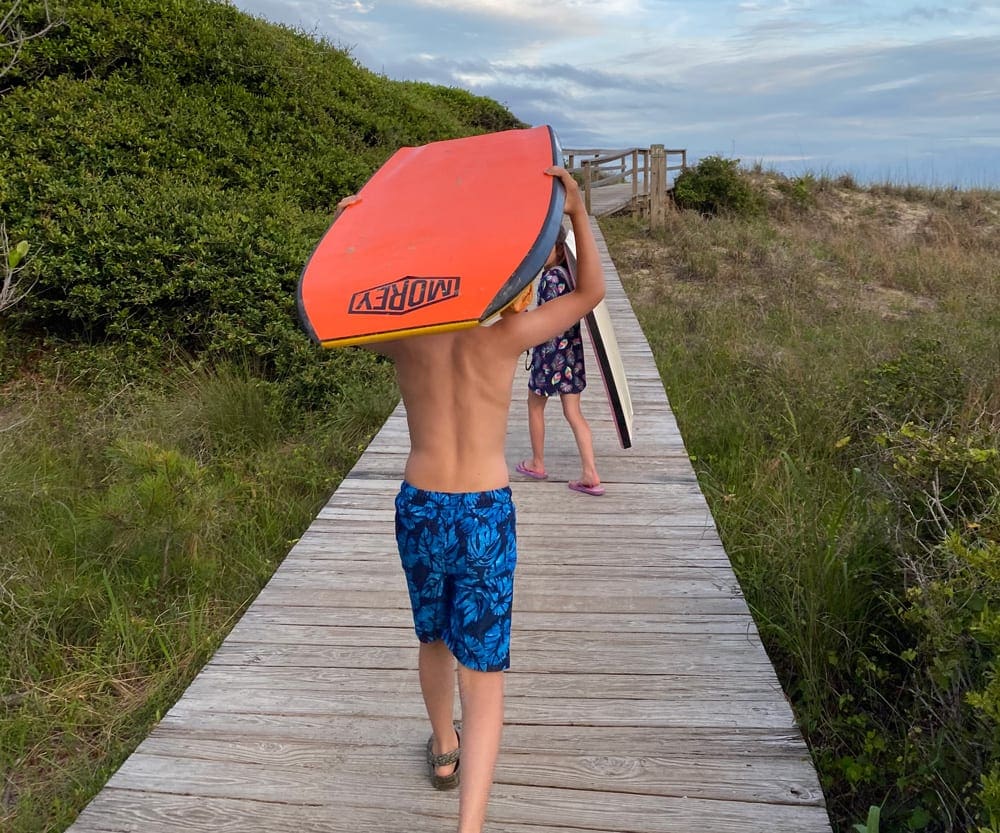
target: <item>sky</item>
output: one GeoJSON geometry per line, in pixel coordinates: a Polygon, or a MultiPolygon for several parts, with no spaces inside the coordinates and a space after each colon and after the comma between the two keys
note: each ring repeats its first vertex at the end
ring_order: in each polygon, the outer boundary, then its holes
{"type": "Polygon", "coordinates": [[[655,144],[688,149],[690,162],[711,154],[740,159],[745,166],[759,162],[791,176],[852,174],[861,182],[1000,188],[1000,2],[873,0],[437,0],[232,0],[233,5],[258,17],[300,29],[346,49],[363,66],[394,79],[423,81],[461,88],[500,101],[525,123],[553,125],[564,148],[622,148],[655,144]]]}

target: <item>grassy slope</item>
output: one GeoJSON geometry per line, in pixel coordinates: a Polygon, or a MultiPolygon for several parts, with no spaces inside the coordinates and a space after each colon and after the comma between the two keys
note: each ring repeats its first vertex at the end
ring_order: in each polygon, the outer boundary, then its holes
{"type": "Polygon", "coordinates": [[[67,24],[27,47],[3,83],[13,85],[3,96],[5,140],[0,150],[0,211],[14,240],[25,239],[45,255],[24,278],[37,281],[30,296],[16,308],[11,322],[19,331],[94,341],[109,338],[145,349],[160,346],[168,335],[172,345],[202,354],[247,350],[280,373],[318,362],[297,325],[293,294],[301,265],[326,226],[336,201],[355,191],[398,146],[520,126],[510,113],[491,100],[425,84],[393,82],[362,69],[346,53],[207,0],[81,2],[69,5],[67,24]]]}

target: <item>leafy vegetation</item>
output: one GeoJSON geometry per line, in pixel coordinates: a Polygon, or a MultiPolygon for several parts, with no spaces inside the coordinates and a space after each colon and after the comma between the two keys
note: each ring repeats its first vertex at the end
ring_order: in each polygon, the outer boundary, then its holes
{"type": "Polygon", "coordinates": [[[677,176],[674,186],[674,198],[681,208],[694,210],[709,215],[724,213],[737,216],[748,217],[758,214],[763,206],[760,196],[739,167],[739,159],[728,159],[718,156],[708,156],[700,160],[696,166],[687,169],[677,176]]]}
{"type": "MultiPolygon", "coordinates": [[[[338,377],[363,371],[367,364],[313,350],[296,322],[295,289],[301,266],[325,229],[338,199],[355,191],[398,146],[520,125],[508,111],[490,100],[426,84],[391,82],[362,69],[344,52],[291,31],[249,18],[229,5],[201,0],[178,0],[168,8],[153,0],[82,0],[67,7],[65,24],[26,45],[5,80],[3,103],[6,140],[0,148],[0,213],[13,240],[27,240],[38,255],[22,278],[35,286],[8,316],[7,327],[25,335],[94,342],[110,339],[142,351],[180,350],[201,356],[248,355],[316,402],[337,391],[338,377]]],[[[43,24],[44,3],[24,0],[21,9],[27,30],[43,24]]]]}
{"type": "Polygon", "coordinates": [[[792,180],[759,171],[740,173],[767,213],[750,219],[724,212],[708,223],[696,211],[675,212],[664,232],[654,235],[624,219],[603,223],[609,245],[658,362],[689,451],[746,595],[817,762],[836,830],[1000,831],[1000,569],[1000,364],[999,193],[883,187],[861,189],[851,180],[809,176],[792,180]]]}

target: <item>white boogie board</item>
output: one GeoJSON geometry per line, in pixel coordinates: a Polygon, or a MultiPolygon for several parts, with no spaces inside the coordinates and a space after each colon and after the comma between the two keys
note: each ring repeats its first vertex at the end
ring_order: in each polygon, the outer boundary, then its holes
{"type": "MultiPolygon", "coordinates": [[[[621,447],[626,450],[632,446],[634,414],[623,363],[607,306],[603,300],[585,318],[617,431],[621,447]]],[[[576,257],[575,238],[572,230],[568,230],[565,245],[571,277],[575,282],[576,270],[576,257]]]]}

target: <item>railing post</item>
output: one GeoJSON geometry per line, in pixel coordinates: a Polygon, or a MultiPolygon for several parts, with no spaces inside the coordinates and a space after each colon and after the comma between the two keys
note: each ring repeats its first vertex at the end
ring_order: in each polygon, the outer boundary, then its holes
{"type": "Polygon", "coordinates": [[[650,227],[656,229],[665,227],[666,216],[666,156],[663,144],[653,144],[650,148],[651,180],[649,192],[650,198],[650,227]]]}
{"type": "Polygon", "coordinates": [[[585,160],[582,164],[584,172],[584,182],[585,204],[588,215],[591,213],[591,190],[592,169],[591,160],[585,160]]]}
{"type": "Polygon", "coordinates": [[[637,211],[638,181],[638,150],[633,148],[632,155],[632,210],[634,215],[637,211]]]}

